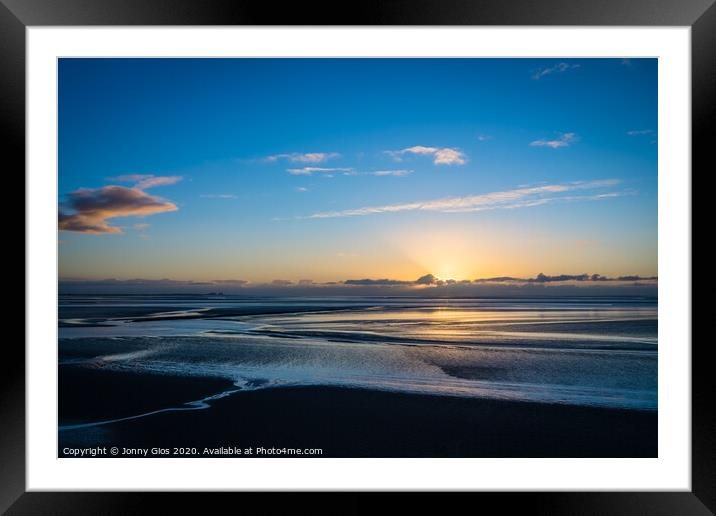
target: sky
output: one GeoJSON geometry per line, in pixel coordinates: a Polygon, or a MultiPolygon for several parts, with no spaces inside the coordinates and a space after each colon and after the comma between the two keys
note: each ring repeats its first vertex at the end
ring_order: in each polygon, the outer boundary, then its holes
{"type": "Polygon", "coordinates": [[[59,63],[59,273],[61,280],[170,280],[178,282],[230,281],[240,284],[317,284],[367,279],[409,282],[430,274],[434,281],[503,278],[526,280],[587,274],[610,279],[657,276],[657,60],[644,59],[61,59],[59,63]]]}

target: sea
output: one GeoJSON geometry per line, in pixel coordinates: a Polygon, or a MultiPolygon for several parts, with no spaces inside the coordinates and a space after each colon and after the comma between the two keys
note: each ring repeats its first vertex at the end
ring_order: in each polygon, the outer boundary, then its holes
{"type": "Polygon", "coordinates": [[[233,295],[66,295],[59,296],[58,358],[60,367],[67,365],[126,372],[225,378],[234,383],[237,390],[269,389],[290,386],[333,386],[445,396],[453,396],[656,411],[657,407],[658,323],[657,298],[641,297],[459,298],[397,297],[284,297],[264,298],[233,295]]]}

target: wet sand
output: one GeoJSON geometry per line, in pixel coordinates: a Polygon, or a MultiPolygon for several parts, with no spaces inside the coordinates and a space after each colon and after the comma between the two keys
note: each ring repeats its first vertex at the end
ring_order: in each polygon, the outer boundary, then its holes
{"type": "MultiPolygon", "coordinates": [[[[652,457],[657,455],[657,412],[634,411],[408,394],[329,387],[284,387],[241,392],[210,402],[210,408],[200,410],[165,412],[131,420],[59,432],[59,456],[65,447],[116,446],[120,448],[182,447],[197,448],[196,456],[202,456],[204,448],[236,447],[245,448],[321,448],[323,457],[652,457]]],[[[170,407],[185,407],[182,402],[193,401],[234,388],[231,382],[218,379],[177,377],[114,372],[63,366],[60,370],[60,424],[69,424],[118,418],[170,407]]]]}

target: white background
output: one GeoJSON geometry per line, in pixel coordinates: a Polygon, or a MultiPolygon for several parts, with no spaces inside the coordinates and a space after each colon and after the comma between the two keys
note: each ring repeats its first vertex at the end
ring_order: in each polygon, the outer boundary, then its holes
{"type": "Polygon", "coordinates": [[[301,28],[60,28],[28,27],[27,32],[27,259],[27,490],[112,490],[343,489],[620,490],[690,490],[690,346],[691,263],[690,250],[690,28],[301,28]],[[328,459],[57,459],[57,315],[57,58],[74,56],[366,57],[659,57],[659,80],[659,459],[328,459]]]}

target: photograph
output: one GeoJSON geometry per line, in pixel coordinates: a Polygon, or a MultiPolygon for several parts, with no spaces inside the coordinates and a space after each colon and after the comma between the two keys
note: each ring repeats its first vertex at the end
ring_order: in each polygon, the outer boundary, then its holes
{"type": "Polygon", "coordinates": [[[658,298],[659,59],[651,57],[448,58],[184,57],[58,57],[57,62],[57,341],[42,344],[57,354],[57,458],[655,458],[659,457],[658,298]]]}

